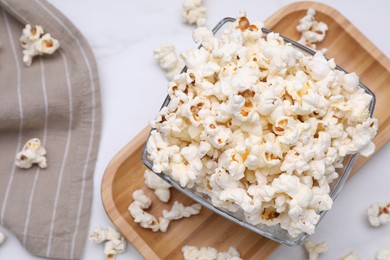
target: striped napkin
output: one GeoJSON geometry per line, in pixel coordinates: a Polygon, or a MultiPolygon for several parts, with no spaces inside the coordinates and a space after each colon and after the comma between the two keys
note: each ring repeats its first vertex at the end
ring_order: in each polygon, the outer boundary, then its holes
{"type": "Polygon", "coordinates": [[[94,57],[88,44],[77,28],[62,14],[45,0],[0,0],[0,224],[15,234],[25,248],[35,255],[52,258],[65,259],[79,259],[82,254],[87,234],[91,208],[93,184],[93,175],[100,138],[101,116],[98,75],[94,57]],[[40,25],[55,38],[59,40],[61,47],[55,54],[34,59],[32,67],[26,67],[22,61],[22,50],[19,41],[25,23],[40,25]],[[34,137],[39,137],[47,151],[47,169],[41,169],[36,166],[26,170],[15,167],[14,162],[16,153],[21,150],[25,142],[34,137]]]}

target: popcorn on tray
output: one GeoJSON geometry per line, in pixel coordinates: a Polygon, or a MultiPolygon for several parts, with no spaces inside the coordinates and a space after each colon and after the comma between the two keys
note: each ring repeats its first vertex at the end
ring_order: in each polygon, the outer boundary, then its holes
{"type": "Polygon", "coordinates": [[[145,170],[144,175],[144,180],[145,184],[148,188],[153,189],[155,194],[158,198],[160,200],[163,202],[168,202],[170,198],[170,192],[169,188],[172,186],[166,182],[161,178],[151,171],[149,170],[145,170]]]}
{"type": "Polygon", "coordinates": [[[389,223],[390,223],[390,202],[386,202],[388,203],[375,203],[370,206],[367,211],[367,214],[370,225],[376,227],[389,223]]]}
{"type": "Polygon", "coordinates": [[[104,245],[104,252],[106,259],[114,260],[115,259],[117,254],[120,254],[124,252],[126,248],[126,242],[124,238],[124,237],[113,228],[109,227],[105,228],[101,227],[96,227],[89,237],[89,240],[97,244],[99,244],[105,242],[104,245]]]}
{"type": "MultiPolygon", "coordinates": [[[[299,20],[299,24],[296,28],[298,32],[301,32],[301,37],[298,42],[299,43],[315,50],[317,49],[316,44],[323,41],[326,35],[328,28],[327,24],[323,22],[319,22],[315,20],[316,11],[310,7],[307,11],[305,16],[299,20]]],[[[325,54],[327,49],[323,49],[319,51],[325,54]]]]}
{"type": "Polygon", "coordinates": [[[375,146],[372,140],[376,134],[378,126],[377,120],[369,117],[370,96],[359,87],[359,80],[356,74],[337,70],[334,59],[327,60],[320,52],[314,56],[306,55],[282,39],[277,33],[262,34],[261,23],[250,23],[243,12],[232,27],[225,30],[219,38],[214,38],[206,28],[198,28],[194,33],[194,40],[202,44],[201,49],[191,49],[180,54],[188,70],[174,76],[168,87],[170,103],[159,112],[155,120],[151,120],[152,131],[147,146],[148,159],[153,163],[153,171],[169,175],[183,187],[193,188],[209,197],[213,205],[233,212],[241,211],[250,224],[279,225],[295,238],[304,232],[312,235],[319,218],[319,212],[329,210],[333,202],[330,196],[330,183],[338,177],[337,169],[342,168],[345,157],[356,152],[366,157],[374,152],[375,146]]]}
{"type": "Polygon", "coordinates": [[[40,56],[46,54],[50,55],[54,53],[58,49],[60,45],[58,40],[54,39],[49,33],[45,33],[42,27],[38,25],[34,26],[27,24],[23,30],[22,35],[20,39],[21,45],[23,49],[23,61],[26,66],[31,66],[34,56],[40,56]]]}
{"type": "Polygon", "coordinates": [[[232,247],[230,247],[228,251],[224,252],[218,252],[215,248],[209,247],[202,247],[198,249],[197,247],[191,246],[184,246],[181,250],[183,254],[183,256],[185,260],[196,260],[200,259],[215,260],[239,260],[243,259],[241,258],[239,253],[236,248],[232,247]]]}
{"type": "Polygon", "coordinates": [[[33,164],[37,164],[41,168],[46,168],[47,166],[47,161],[45,156],[46,154],[46,149],[42,146],[41,141],[37,138],[33,138],[29,140],[28,140],[21,151],[16,154],[15,165],[20,168],[29,169],[33,164]]]}
{"type": "Polygon", "coordinates": [[[186,24],[199,26],[204,26],[206,23],[206,9],[203,5],[203,0],[184,0],[183,7],[183,12],[182,16],[183,20],[186,24]]]}
{"type": "Polygon", "coordinates": [[[310,260],[317,260],[321,254],[326,253],[324,252],[328,251],[328,246],[326,242],[315,244],[312,242],[307,240],[307,241],[304,242],[304,246],[307,252],[309,257],[307,258],[310,260]]]}
{"type": "MultiPolygon", "coordinates": [[[[189,206],[184,206],[181,202],[175,201],[172,207],[169,211],[165,210],[161,211],[163,216],[157,219],[154,215],[150,214],[145,211],[147,209],[151,206],[152,202],[150,198],[146,196],[142,190],[135,190],[132,196],[134,201],[129,205],[128,210],[130,214],[133,218],[135,222],[140,224],[140,226],[146,229],[150,229],[154,232],[167,232],[169,225],[172,220],[178,220],[184,218],[188,218],[193,215],[199,214],[201,209],[201,205],[196,203],[189,206]]],[[[156,175],[148,170],[145,173],[151,174],[156,175]]],[[[145,175],[145,182],[147,181],[145,175]]]]}

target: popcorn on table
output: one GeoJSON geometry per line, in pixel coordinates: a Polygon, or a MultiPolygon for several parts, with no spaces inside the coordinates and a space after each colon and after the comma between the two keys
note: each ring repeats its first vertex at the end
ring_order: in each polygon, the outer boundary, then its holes
{"type": "Polygon", "coordinates": [[[41,168],[46,168],[47,166],[47,160],[45,156],[46,154],[46,149],[41,145],[41,141],[37,138],[33,138],[29,140],[28,140],[21,151],[16,154],[15,165],[20,168],[29,169],[33,164],[37,164],[41,168]]]}
{"type": "Polygon", "coordinates": [[[327,60],[320,52],[313,56],[306,55],[282,39],[277,33],[263,34],[261,30],[262,23],[250,23],[242,13],[232,27],[225,30],[219,39],[211,37],[211,32],[204,28],[194,31],[194,38],[203,44],[202,48],[188,50],[181,54],[187,68],[186,72],[175,75],[168,88],[170,99],[168,106],[161,109],[155,120],[151,121],[152,131],[147,146],[148,159],[152,162],[154,172],[168,174],[183,187],[194,188],[199,192],[209,196],[213,205],[233,212],[242,211],[248,222],[255,225],[260,223],[272,226],[279,225],[295,238],[304,232],[312,235],[319,218],[319,212],[332,208],[329,184],[338,177],[337,169],[342,168],[345,156],[356,153],[367,157],[374,152],[375,146],[372,140],[376,134],[378,126],[377,120],[369,117],[370,96],[359,87],[359,77],[354,73],[347,74],[337,70],[334,59],[327,60]]]}
{"type": "MultiPolygon", "coordinates": [[[[325,38],[328,27],[324,22],[319,22],[315,20],[316,11],[310,7],[307,11],[305,16],[299,20],[299,24],[296,28],[298,32],[301,32],[301,38],[297,42],[301,44],[316,50],[317,46],[315,45],[320,42],[325,38]]],[[[324,55],[327,49],[322,49],[321,51],[324,55]]]]}
{"type": "Polygon", "coordinates": [[[184,62],[177,54],[174,45],[169,43],[168,43],[158,46],[154,51],[154,58],[158,61],[161,68],[165,70],[167,79],[172,80],[174,75],[175,75],[181,72],[181,70],[185,67],[184,62]]]}
{"type": "Polygon", "coordinates": [[[184,0],[183,7],[183,12],[182,16],[183,20],[186,24],[200,26],[204,26],[206,23],[206,9],[203,5],[203,0],[184,0]]]}
{"type": "Polygon", "coordinates": [[[154,216],[144,211],[150,207],[152,202],[150,198],[146,196],[142,190],[137,190],[133,192],[133,202],[129,205],[128,209],[130,214],[134,219],[135,222],[140,224],[140,226],[147,229],[151,229],[153,232],[161,231],[162,232],[167,232],[169,225],[172,220],[178,220],[182,218],[187,218],[193,215],[199,214],[201,208],[201,204],[195,203],[190,206],[184,206],[181,202],[175,201],[170,211],[164,210],[162,211],[163,216],[158,219],[154,216]]]}
{"type": "Polygon", "coordinates": [[[361,257],[356,253],[358,252],[352,251],[347,254],[341,257],[341,260],[363,260],[365,259],[361,257]]]}
{"type": "Polygon", "coordinates": [[[215,248],[209,247],[202,247],[198,249],[197,247],[191,246],[184,246],[181,250],[183,254],[183,256],[185,260],[198,260],[202,259],[213,260],[239,260],[243,259],[240,256],[239,252],[234,247],[230,247],[228,251],[224,252],[218,252],[215,248]]]}
{"type": "Polygon", "coordinates": [[[45,33],[42,27],[38,25],[34,26],[27,24],[23,30],[22,35],[20,39],[21,45],[23,49],[23,61],[26,66],[31,66],[34,56],[40,56],[46,54],[50,55],[54,53],[60,46],[59,41],[53,38],[49,33],[45,33]]]}
{"type": "Polygon", "coordinates": [[[381,250],[376,253],[376,260],[390,260],[390,250],[383,249],[385,250],[381,250]]]}
{"type": "Polygon", "coordinates": [[[160,200],[163,202],[168,202],[170,198],[170,190],[171,185],[169,184],[150,170],[145,170],[144,175],[145,184],[148,188],[153,189],[155,194],[158,198],[160,200]]]}
{"type": "Polygon", "coordinates": [[[105,242],[104,247],[104,252],[106,259],[115,259],[116,255],[124,252],[126,248],[126,242],[124,238],[113,228],[109,227],[105,228],[101,227],[96,227],[89,237],[89,240],[97,244],[101,244],[99,243],[105,242]]]}
{"type": "Polygon", "coordinates": [[[326,253],[324,252],[328,251],[328,246],[326,242],[315,244],[312,242],[307,240],[306,242],[305,240],[304,246],[308,254],[309,258],[309,260],[317,260],[321,254],[326,253]]]}
{"type": "Polygon", "coordinates": [[[370,225],[377,227],[385,224],[390,223],[390,202],[385,202],[387,203],[375,203],[373,204],[369,207],[367,212],[368,218],[370,225]]]}

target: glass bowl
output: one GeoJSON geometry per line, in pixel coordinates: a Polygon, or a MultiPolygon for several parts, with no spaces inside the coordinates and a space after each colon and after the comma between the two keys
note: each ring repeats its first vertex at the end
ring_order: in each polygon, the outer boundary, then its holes
{"type": "MultiPolygon", "coordinates": [[[[238,210],[237,212],[231,212],[226,209],[217,207],[212,204],[210,199],[207,195],[196,191],[196,183],[193,188],[181,187],[179,183],[172,179],[170,176],[163,173],[155,173],[170,184],[175,188],[202,205],[212,211],[235,223],[261,235],[283,244],[291,246],[303,244],[302,243],[310,235],[303,233],[295,238],[289,235],[287,231],[282,229],[279,224],[274,226],[268,226],[264,224],[252,225],[246,221],[242,210],[238,210]]],[[[357,158],[357,154],[345,156],[343,163],[344,167],[337,170],[339,177],[330,184],[330,196],[334,201],[344,185],[350,173],[357,158]]],[[[286,42],[290,43],[297,48],[308,55],[314,55],[316,52],[311,49],[296,42],[284,36],[280,35],[284,40],[286,42]]],[[[376,99],[374,93],[363,84],[360,81],[359,86],[364,89],[366,93],[372,96],[372,100],[369,109],[371,117],[374,110],[376,99]]],[[[213,33],[217,34],[223,26],[229,23],[235,22],[236,19],[228,17],[221,20],[213,29],[213,33]]],[[[149,135],[142,154],[142,160],[146,167],[152,170],[152,162],[148,159],[146,149],[150,134],[149,135]]],[[[167,106],[170,101],[169,95],[168,94],[161,108],[167,106]]],[[[322,211],[320,214],[320,218],[317,224],[321,221],[327,211],[322,211]]],[[[273,31],[263,28],[261,32],[267,34],[273,31]]],[[[348,72],[337,65],[336,69],[343,71],[347,73],[348,72]]],[[[186,72],[186,67],[184,67],[182,72],[186,72]]]]}

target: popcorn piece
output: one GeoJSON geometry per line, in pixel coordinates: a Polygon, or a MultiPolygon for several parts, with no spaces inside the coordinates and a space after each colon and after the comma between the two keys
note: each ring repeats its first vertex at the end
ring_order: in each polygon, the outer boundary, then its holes
{"type": "Polygon", "coordinates": [[[367,213],[369,222],[371,226],[377,227],[385,224],[390,223],[390,203],[373,203],[368,209],[367,213]]]}
{"type": "Polygon", "coordinates": [[[5,239],[5,235],[1,232],[0,233],[0,245],[4,243],[5,239]]]}
{"type": "Polygon", "coordinates": [[[173,44],[166,43],[168,44],[163,44],[157,47],[154,51],[154,57],[159,63],[160,67],[166,71],[166,76],[168,80],[172,80],[174,75],[175,75],[181,72],[181,71],[184,67],[184,63],[182,59],[176,54],[176,50],[173,44]]]}
{"type": "MultiPolygon", "coordinates": [[[[316,21],[315,18],[316,10],[309,8],[305,16],[299,20],[299,24],[296,28],[298,32],[301,32],[301,37],[298,43],[300,43],[313,49],[316,49],[316,44],[320,42],[325,38],[328,27],[325,23],[316,21]]],[[[323,53],[327,51],[324,49],[320,51],[323,53]]]]}
{"type": "Polygon", "coordinates": [[[206,23],[206,9],[203,5],[202,0],[184,0],[183,7],[183,12],[182,17],[184,22],[190,25],[196,25],[197,27],[204,26],[206,23]]]}
{"type": "Polygon", "coordinates": [[[214,48],[218,43],[218,42],[214,37],[213,32],[205,27],[200,27],[196,29],[193,32],[192,36],[195,43],[201,43],[204,48],[208,50],[210,50],[214,48]]]}
{"type": "Polygon", "coordinates": [[[230,247],[228,251],[226,252],[219,252],[215,249],[211,247],[203,247],[199,248],[199,249],[193,246],[184,246],[182,249],[183,256],[185,260],[197,260],[201,259],[214,260],[241,260],[240,254],[239,253],[234,247],[230,247]]]}
{"type": "Polygon", "coordinates": [[[89,240],[97,244],[99,244],[103,242],[105,242],[104,249],[104,253],[106,257],[106,259],[115,259],[116,255],[124,252],[126,247],[126,242],[124,238],[114,229],[110,227],[106,228],[98,227],[94,229],[94,230],[91,234],[90,233],[89,240]]]}
{"type": "Polygon", "coordinates": [[[169,226],[170,221],[174,220],[178,220],[182,218],[187,218],[193,215],[199,214],[201,207],[201,205],[196,203],[191,205],[192,206],[185,207],[184,205],[177,201],[175,201],[170,211],[164,210],[163,211],[163,217],[159,219],[160,221],[160,231],[165,232],[166,232],[169,226]]]}
{"type": "Polygon", "coordinates": [[[169,189],[171,186],[161,178],[148,169],[144,173],[145,184],[148,188],[153,189],[156,196],[163,202],[168,202],[170,197],[170,193],[169,189]]]}
{"type": "Polygon", "coordinates": [[[122,236],[120,239],[115,239],[109,240],[105,243],[104,248],[104,252],[106,259],[113,260],[115,259],[117,254],[119,254],[124,253],[124,252],[126,248],[126,242],[122,236]]]}
{"type": "Polygon", "coordinates": [[[23,49],[23,61],[26,66],[31,66],[34,57],[40,55],[48,54],[49,55],[54,53],[60,46],[59,42],[55,39],[48,33],[45,34],[43,28],[39,25],[32,27],[31,25],[27,24],[23,30],[22,37],[21,35],[20,41],[23,49]]]}
{"type": "Polygon", "coordinates": [[[381,250],[376,253],[376,260],[390,260],[390,250],[383,249],[385,250],[381,250]]]}
{"type": "MultiPolygon", "coordinates": [[[[194,40],[202,43],[202,48],[189,50],[180,54],[188,70],[174,76],[168,90],[170,101],[169,105],[161,110],[151,124],[153,128],[147,144],[147,155],[153,166],[153,171],[169,175],[183,187],[192,188],[210,198],[213,205],[245,216],[247,222],[253,224],[278,225],[292,236],[297,237],[303,232],[312,234],[319,219],[319,212],[331,209],[333,201],[330,195],[330,183],[338,177],[337,169],[342,167],[345,156],[356,153],[367,156],[374,152],[375,146],[372,141],[377,131],[377,120],[369,117],[369,107],[372,97],[359,87],[359,80],[355,73],[348,74],[337,70],[334,59],[327,60],[320,52],[313,56],[303,54],[276,33],[262,34],[261,23],[251,23],[242,12],[234,23],[217,38],[206,28],[198,28],[193,35],[194,40]]],[[[320,28],[322,33],[323,26],[313,20],[314,13],[311,9],[303,20],[302,31],[320,28]]],[[[160,217],[160,230],[166,230],[170,221],[160,217]]]]}
{"type": "Polygon", "coordinates": [[[159,224],[156,218],[152,215],[144,211],[146,209],[150,207],[151,203],[151,199],[144,194],[142,190],[137,190],[133,192],[133,197],[134,201],[129,205],[128,209],[130,214],[134,219],[135,223],[140,223],[140,226],[144,228],[150,229],[154,232],[158,231],[159,229],[159,224]]]}
{"type": "Polygon", "coordinates": [[[341,256],[341,260],[363,260],[365,259],[361,257],[354,251],[352,251],[350,252],[342,257],[341,256]]]}
{"type": "Polygon", "coordinates": [[[121,238],[121,235],[113,228],[112,227],[104,228],[100,226],[98,227],[96,227],[89,237],[89,240],[97,244],[101,243],[108,240],[117,240],[121,238]]]}
{"type": "Polygon", "coordinates": [[[309,260],[317,260],[319,256],[319,255],[324,253],[328,250],[328,246],[326,242],[318,243],[320,244],[315,244],[310,241],[306,240],[308,241],[305,241],[304,246],[309,256],[309,260]]]}
{"type": "Polygon", "coordinates": [[[16,156],[15,165],[20,168],[28,169],[31,168],[32,164],[37,164],[41,168],[46,168],[47,166],[46,159],[45,154],[46,156],[46,149],[41,145],[41,141],[37,138],[33,138],[29,140],[28,140],[24,146],[21,152],[17,153],[16,156]]]}

